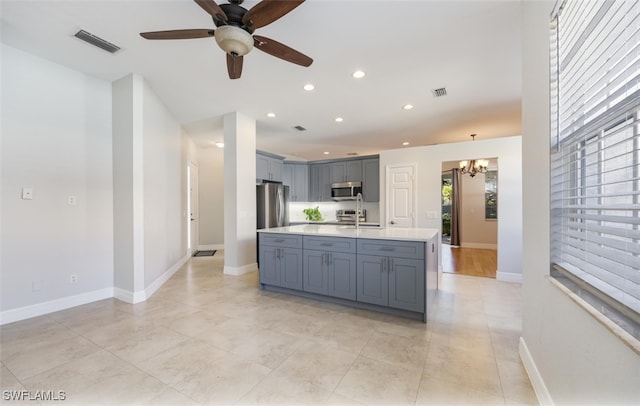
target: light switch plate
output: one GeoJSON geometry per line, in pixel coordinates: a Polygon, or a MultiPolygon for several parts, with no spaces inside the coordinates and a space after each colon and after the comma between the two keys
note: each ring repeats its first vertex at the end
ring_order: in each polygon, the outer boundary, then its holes
{"type": "Polygon", "coordinates": [[[34,189],[25,187],[23,188],[22,189],[22,199],[25,200],[32,200],[33,198],[33,190],[34,189]]]}

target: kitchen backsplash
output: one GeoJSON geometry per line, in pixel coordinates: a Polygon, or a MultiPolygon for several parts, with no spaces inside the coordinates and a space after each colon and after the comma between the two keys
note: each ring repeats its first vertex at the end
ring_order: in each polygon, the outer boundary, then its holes
{"type": "MultiPolygon", "coordinates": [[[[306,216],[303,212],[304,209],[309,208],[314,208],[318,206],[323,218],[328,221],[332,221],[336,220],[336,210],[345,209],[355,209],[355,201],[343,201],[339,202],[289,202],[289,222],[302,222],[306,221],[306,216]]],[[[366,210],[367,222],[379,222],[379,203],[370,203],[364,202],[363,208],[366,210]]]]}

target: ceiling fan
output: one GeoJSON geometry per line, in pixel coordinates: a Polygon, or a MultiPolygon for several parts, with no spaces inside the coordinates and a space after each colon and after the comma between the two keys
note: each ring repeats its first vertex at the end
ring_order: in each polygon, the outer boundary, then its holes
{"type": "Polygon", "coordinates": [[[248,10],[239,5],[245,0],[229,0],[229,4],[218,5],[214,0],[194,0],[200,7],[210,14],[217,29],[185,29],[149,32],[139,33],[144,38],[154,40],[183,39],[214,37],[217,43],[227,54],[227,68],[230,79],[239,79],[242,73],[243,57],[255,47],[271,55],[292,63],[307,67],[314,61],[309,57],[283,44],[264,36],[252,35],[254,31],[275,21],[288,13],[304,2],[304,0],[263,0],[248,10]]]}

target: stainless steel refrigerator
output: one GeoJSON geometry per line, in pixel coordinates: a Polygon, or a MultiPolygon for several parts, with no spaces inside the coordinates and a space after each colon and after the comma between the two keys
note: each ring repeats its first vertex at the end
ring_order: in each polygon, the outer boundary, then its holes
{"type": "Polygon", "coordinates": [[[288,202],[289,196],[289,187],[278,183],[261,183],[256,186],[257,210],[257,229],[271,228],[276,227],[289,226],[288,202]]]}

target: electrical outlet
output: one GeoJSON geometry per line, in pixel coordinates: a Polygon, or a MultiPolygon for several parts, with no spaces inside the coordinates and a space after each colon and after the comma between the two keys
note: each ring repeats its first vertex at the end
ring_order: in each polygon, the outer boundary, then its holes
{"type": "Polygon", "coordinates": [[[33,292],[37,292],[41,290],[42,288],[42,280],[33,280],[32,283],[32,290],[33,292]]]}
{"type": "Polygon", "coordinates": [[[69,195],[68,197],[67,204],[73,206],[75,206],[77,202],[77,199],[75,195],[69,195]]]}
{"type": "Polygon", "coordinates": [[[26,187],[22,188],[22,199],[25,200],[32,200],[33,198],[33,189],[29,187],[26,187]]]}
{"type": "Polygon", "coordinates": [[[78,282],[78,275],[76,274],[71,274],[70,277],[70,283],[73,284],[77,284],[78,282]]]}

